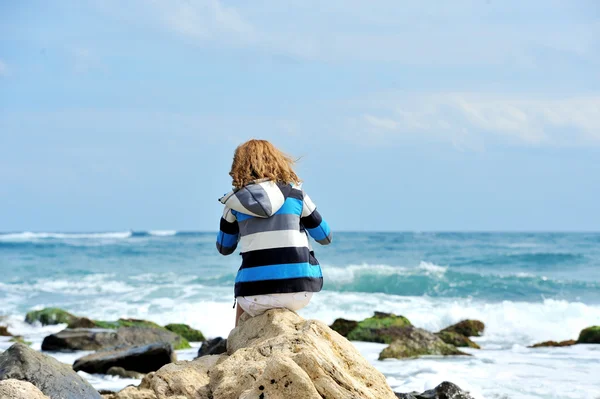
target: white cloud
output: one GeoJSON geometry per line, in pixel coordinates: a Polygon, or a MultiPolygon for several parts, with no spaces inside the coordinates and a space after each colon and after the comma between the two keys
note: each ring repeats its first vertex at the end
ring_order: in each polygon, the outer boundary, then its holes
{"type": "Polygon", "coordinates": [[[218,0],[154,0],[153,3],[159,13],[159,17],[167,27],[184,36],[203,41],[216,40],[222,40],[232,43],[246,43],[254,41],[255,30],[238,12],[235,8],[227,6],[218,0]]]}
{"type": "MultiPolygon", "coordinates": [[[[380,1],[375,6],[368,2],[331,0],[325,3],[316,0],[279,2],[275,0],[262,0],[254,2],[237,2],[235,7],[222,0],[153,0],[153,19],[168,29],[199,44],[244,47],[311,60],[330,61],[368,61],[401,62],[408,65],[513,65],[525,67],[542,64],[549,51],[554,54],[599,61],[596,49],[600,26],[585,16],[590,13],[584,5],[577,6],[544,0],[539,2],[497,2],[464,0],[445,5],[435,1],[410,3],[393,1],[380,1]],[[506,15],[521,15],[512,19],[506,15]]],[[[139,2],[140,7],[146,8],[148,3],[139,2]]],[[[135,13],[136,18],[146,14],[135,13]]]]}
{"type": "Polygon", "coordinates": [[[363,112],[364,126],[369,129],[384,130],[392,134],[396,132],[425,134],[438,139],[464,143],[476,139],[499,139],[519,144],[568,146],[587,145],[600,145],[600,95],[553,98],[544,98],[533,96],[500,95],[477,93],[446,93],[427,95],[388,94],[365,105],[369,112],[363,112]]]}
{"type": "Polygon", "coordinates": [[[9,73],[7,65],[1,60],[0,61],[0,76],[8,76],[8,72],[9,73]]]}

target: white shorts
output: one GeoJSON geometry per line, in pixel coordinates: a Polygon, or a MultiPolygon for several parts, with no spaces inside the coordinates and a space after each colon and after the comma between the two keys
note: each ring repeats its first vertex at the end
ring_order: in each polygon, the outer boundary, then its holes
{"type": "Polygon", "coordinates": [[[288,293],[261,295],[241,297],[237,297],[237,302],[242,309],[252,317],[258,316],[270,309],[279,308],[285,308],[294,311],[301,309],[308,305],[312,297],[313,293],[311,292],[299,292],[295,293],[288,293]]]}

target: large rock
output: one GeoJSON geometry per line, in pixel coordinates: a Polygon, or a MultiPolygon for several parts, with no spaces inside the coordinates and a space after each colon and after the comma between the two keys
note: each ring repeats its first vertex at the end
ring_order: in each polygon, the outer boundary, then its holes
{"type": "Polygon", "coordinates": [[[36,351],[23,344],[18,343],[13,345],[6,351],[0,355],[0,380],[15,379],[32,383],[46,395],[51,398],[70,399],[99,399],[100,395],[90,384],[72,370],[70,366],[63,364],[52,358],[36,351]]]}
{"type": "Polygon", "coordinates": [[[558,342],[554,341],[546,341],[529,346],[529,348],[551,347],[562,347],[571,346],[577,344],[577,341],[573,340],[565,340],[567,341],[562,341],[558,342]]]}
{"type": "Polygon", "coordinates": [[[409,326],[411,326],[410,321],[405,317],[387,313],[375,312],[374,316],[361,321],[347,336],[348,339],[354,341],[360,341],[384,343],[390,343],[394,338],[394,329],[409,326]]]}
{"type": "Polygon", "coordinates": [[[45,338],[42,344],[42,350],[47,351],[62,351],[95,350],[106,349],[117,346],[135,346],[146,345],[154,343],[167,343],[173,346],[174,349],[180,349],[189,348],[189,344],[187,340],[176,334],[161,327],[122,327],[117,330],[103,329],[67,329],[55,334],[50,335],[45,338]]]}
{"type": "Polygon", "coordinates": [[[357,321],[344,319],[342,318],[337,318],[330,327],[333,330],[337,332],[342,336],[347,337],[349,333],[357,327],[359,323],[357,321]]]}
{"type": "Polygon", "coordinates": [[[480,346],[465,336],[454,332],[443,331],[435,334],[440,338],[446,343],[452,345],[456,347],[470,347],[476,349],[480,349],[480,346]]]}
{"type": "Polygon", "coordinates": [[[7,330],[9,329],[5,326],[0,326],[0,336],[8,336],[6,337],[14,336],[7,330]]]}
{"type": "Polygon", "coordinates": [[[600,326],[592,326],[581,331],[578,339],[576,343],[583,344],[600,344],[600,326]]]}
{"type": "Polygon", "coordinates": [[[410,326],[396,329],[394,341],[380,353],[379,359],[394,358],[400,359],[407,358],[414,358],[427,355],[447,356],[454,355],[469,355],[460,351],[455,347],[442,341],[439,337],[425,330],[410,326]]]}
{"type": "Polygon", "coordinates": [[[477,337],[482,335],[484,331],[485,327],[484,323],[480,321],[476,320],[464,320],[460,322],[446,328],[439,332],[451,332],[459,334],[468,337],[477,337]]]}
{"type": "Polygon", "coordinates": [[[454,384],[449,382],[444,382],[435,388],[427,391],[420,394],[416,393],[405,394],[397,393],[397,398],[402,399],[474,399],[469,393],[462,390],[454,384]]]}
{"type": "Polygon", "coordinates": [[[39,389],[32,384],[26,381],[22,381],[14,379],[8,379],[0,382],[0,399],[49,399],[48,396],[44,395],[39,389]]]}
{"type": "Polygon", "coordinates": [[[46,308],[41,310],[28,312],[26,315],[25,321],[30,324],[34,324],[35,322],[39,322],[44,325],[68,324],[73,323],[79,318],[62,309],[58,308],[46,308]]]}
{"type": "Polygon", "coordinates": [[[109,369],[113,367],[120,367],[126,370],[133,371],[140,373],[147,373],[158,370],[165,365],[175,361],[174,351],[169,343],[155,343],[154,344],[132,347],[118,348],[97,352],[83,357],[75,361],[73,368],[76,371],[83,371],[92,374],[106,374],[109,369]]]}
{"type": "Polygon", "coordinates": [[[385,377],[364,359],[352,344],[321,322],[303,319],[296,314],[287,310],[275,309],[253,318],[243,315],[238,326],[231,332],[227,341],[228,354],[201,357],[195,360],[174,363],[146,376],[138,388],[129,387],[115,395],[111,399],[155,399],[159,398],[230,399],[390,399],[397,398],[387,384],[385,377]]]}
{"type": "Polygon", "coordinates": [[[188,341],[193,342],[201,342],[205,341],[205,338],[201,331],[194,329],[186,324],[169,324],[165,326],[166,329],[175,333],[184,338],[188,341]]]}
{"type": "Polygon", "coordinates": [[[227,351],[227,339],[223,339],[222,337],[218,337],[204,342],[199,349],[198,353],[198,357],[209,355],[216,355],[228,352],[227,351]]]}
{"type": "Polygon", "coordinates": [[[116,331],[103,329],[87,329],[79,328],[77,329],[66,329],[54,334],[45,337],[41,346],[42,351],[59,351],[98,350],[104,348],[116,346],[119,342],[119,338],[116,331]]]}

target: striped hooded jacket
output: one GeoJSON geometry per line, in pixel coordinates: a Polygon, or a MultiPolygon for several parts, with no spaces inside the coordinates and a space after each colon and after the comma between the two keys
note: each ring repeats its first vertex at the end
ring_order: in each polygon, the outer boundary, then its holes
{"type": "Polygon", "coordinates": [[[239,244],[241,248],[242,264],[235,279],[235,297],[279,293],[304,292],[317,292],[322,289],[323,281],[321,269],[309,242],[308,233],[320,244],[326,245],[330,243],[332,238],[328,224],[323,220],[313,203],[300,187],[271,181],[258,181],[231,192],[220,199],[225,206],[216,243],[218,251],[225,256],[233,253],[239,244]]]}

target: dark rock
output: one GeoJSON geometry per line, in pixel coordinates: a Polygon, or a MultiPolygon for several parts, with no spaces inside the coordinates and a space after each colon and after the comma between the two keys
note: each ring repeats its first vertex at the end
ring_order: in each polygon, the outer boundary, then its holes
{"type": "Polygon", "coordinates": [[[357,327],[359,323],[357,321],[344,319],[342,318],[337,318],[330,327],[333,330],[337,332],[342,336],[347,337],[349,333],[357,327]]]}
{"type": "Polygon", "coordinates": [[[202,342],[206,340],[203,334],[198,330],[194,329],[188,325],[184,324],[169,324],[164,327],[168,330],[177,334],[181,336],[187,340],[193,342],[202,342]]]}
{"type": "Polygon", "coordinates": [[[52,358],[36,351],[23,344],[18,343],[13,345],[6,351],[0,355],[0,380],[13,379],[30,382],[50,398],[73,399],[101,399],[100,395],[90,384],[77,374],[67,365],[63,364],[52,358]]]}
{"type": "Polygon", "coordinates": [[[376,311],[374,316],[359,322],[357,326],[348,334],[347,339],[355,341],[360,341],[384,343],[389,343],[393,340],[393,336],[390,334],[394,328],[399,328],[411,326],[410,321],[405,317],[376,311]]]}
{"type": "Polygon", "coordinates": [[[456,355],[469,355],[460,351],[455,347],[444,342],[437,336],[425,330],[413,327],[412,325],[407,327],[399,328],[394,328],[394,339],[391,344],[380,353],[379,360],[390,358],[414,358],[426,355],[439,355],[443,356],[456,355]]]}
{"type": "Polygon", "coordinates": [[[46,308],[41,310],[28,312],[26,316],[25,321],[30,324],[37,322],[39,322],[43,325],[69,324],[73,323],[79,318],[62,309],[58,308],[46,308]]]}
{"type": "Polygon", "coordinates": [[[61,351],[94,350],[106,349],[117,346],[133,346],[146,345],[154,343],[167,343],[173,346],[174,349],[189,348],[189,343],[182,337],[161,327],[157,328],[151,327],[122,327],[117,330],[103,329],[67,329],[55,334],[46,337],[42,344],[42,351],[61,351]]]}
{"type": "Polygon", "coordinates": [[[547,341],[539,343],[537,343],[531,346],[529,346],[529,348],[550,347],[562,347],[571,346],[577,344],[577,341],[573,340],[567,340],[565,341],[558,342],[554,341],[547,341]]]}
{"type": "Polygon", "coordinates": [[[115,346],[119,344],[119,338],[116,331],[103,329],[66,329],[55,334],[50,335],[44,338],[41,347],[42,351],[66,351],[89,350],[97,350],[115,346]]]}
{"type": "Polygon", "coordinates": [[[222,337],[218,337],[204,342],[200,348],[198,352],[198,357],[209,355],[216,355],[228,352],[227,351],[227,339],[223,339],[222,337]]]}
{"type": "Polygon", "coordinates": [[[84,328],[94,328],[98,327],[94,321],[90,319],[85,317],[81,317],[68,324],[67,328],[71,329],[84,328]]]}
{"type": "Polygon", "coordinates": [[[484,333],[485,326],[483,322],[476,320],[463,320],[463,321],[448,327],[439,332],[450,332],[457,333],[464,336],[469,337],[475,337],[480,336],[484,333]]]}
{"type": "Polygon", "coordinates": [[[164,343],[155,343],[153,344],[140,346],[119,348],[97,352],[83,357],[75,361],[73,368],[76,371],[84,371],[88,373],[102,374],[106,374],[109,369],[113,367],[120,367],[126,370],[135,371],[141,373],[147,373],[158,370],[163,366],[172,362],[175,360],[173,349],[170,344],[164,343]]]}
{"type": "Polygon", "coordinates": [[[585,344],[600,344],[600,326],[592,326],[581,331],[578,339],[576,343],[585,344]]]}
{"type": "Polygon", "coordinates": [[[132,379],[142,379],[145,375],[145,374],[132,371],[125,370],[124,368],[120,367],[112,367],[107,370],[106,374],[109,375],[132,379]]]}
{"type": "Polygon", "coordinates": [[[0,326],[0,336],[9,336],[7,337],[13,336],[12,334],[8,332],[8,328],[5,326],[0,326]]]}
{"type": "Polygon", "coordinates": [[[445,343],[450,344],[456,347],[469,347],[477,349],[481,349],[480,346],[465,336],[454,332],[443,331],[435,334],[442,339],[445,343]]]}
{"type": "Polygon", "coordinates": [[[400,393],[396,393],[397,398],[402,399],[474,399],[469,393],[462,390],[456,385],[452,383],[448,382],[444,382],[435,388],[422,393],[421,394],[415,393],[404,394],[400,393]]]}

